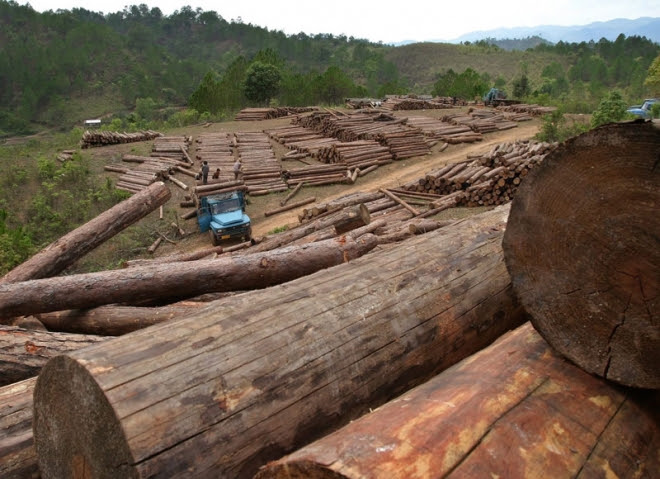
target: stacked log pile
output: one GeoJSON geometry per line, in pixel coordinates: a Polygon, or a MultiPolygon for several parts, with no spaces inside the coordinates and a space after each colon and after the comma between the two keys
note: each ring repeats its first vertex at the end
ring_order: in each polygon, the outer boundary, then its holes
{"type": "Polygon", "coordinates": [[[277,107],[275,108],[245,108],[238,113],[235,118],[236,121],[255,121],[279,118],[291,115],[304,113],[317,110],[313,107],[277,107]]]}
{"type": "Polygon", "coordinates": [[[209,183],[222,183],[234,180],[233,165],[236,159],[233,153],[233,135],[226,133],[212,133],[210,134],[202,134],[196,137],[196,147],[195,158],[199,160],[200,166],[202,161],[207,161],[210,169],[209,178],[209,183]],[[217,179],[212,178],[217,169],[221,169],[217,179]]]}
{"type": "Polygon", "coordinates": [[[178,170],[190,168],[191,164],[173,158],[144,156],[126,154],[122,156],[122,162],[135,163],[138,165],[132,168],[115,165],[105,165],[104,170],[120,173],[119,177],[116,184],[117,189],[123,190],[133,193],[141,191],[156,181],[163,181],[170,178],[171,174],[178,170]]]}
{"type": "Polygon", "coordinates": [[[457,113],[444,115],[441,120],[451,124],[468,126],[476,133],[483,134],[506,129],[517,127],[517,123],[509,120],[505,119],[503,115],[495,115],[487,110],[474,110],[467,113],[457,113]]]}
{"type": "Polygon", "coordinates": [[[350,115],[344,114],[340,115],[329,112],[318,112],[295,120],[297,124],[314,130],[328,137],[334,137],[341,141],[346,142],[369,139],[377,139],[378,135],[393,133],[399,133],[410,129],[403,125],[406,119],[398,119],[390,115],[377,112],[372,113],[358,112],[350,115]]]}
{"type": "Polygon", "coordinates": [[[283,171],[283,175],[289,188],[296,187],[299,183],[303,183],[308,186],[315,186],[339,183],[351,183],[348,166],[339,164],[337,165],[325,165],[309,166],[298,168],[292,168],[283,171]]]}
{"type": "Polygon", "coordinates": [[[511,200],[522,180],[532,168],[542,162],[546,155],[556,148],[557,144],[541,142],[517,141],[518,142],[498,144],[485,154],[471,157],[464,161],[446,166],[428,173],[425,177],[403,186],[404,190],[429,193],[437,195],[447,195],[461,191],[466,194],[457,197],[458,205],[481,206],[502,204],[511,200]]]}
{"type": "Polygon", "coordinates": [[[557,110],[557,107],[547,106],[542,106],[535,104],[518,104],[514,105],[500,106],[496,109],[506,112],[525,113],[534,116],[540,116],[544,115],[549,114],[557,110]]]}
{"type": "Polygon", "coordinates": [[[264,131],[269,137],[290,149],[294,151],[296,153],[285,155],[282,160],[293,159],[298,159],[309,155],[317,158],[319,149],[337,143],[337,139],[326,137],[319,133],[309,128],[298,125],[291,125],[264,131]],[[299,155],[294,154],[301,153],[299,155]]]}
{"type": "Polygon", "coordinates": [[[359,168],[364,169],[374,165],[379,166],[393,162],[393,157],[388,147],[382,145],[374,140],[360,140],[362,141],[342,142],[337,142],[329,146],[319,148],[317,155],[317,159],[324,163],[339,163],[346,164],[350,169],[359,168]]]}
{"type": "Polygon", "coordinates": [[[387,146],[392,155],[395,160],[399,160],[413,157],[426,155],[430,153],[429,145],[426,141],[422,131],[415,128],[408,128],[397,132],[383,133],[377,135],[377,141],[381,144],[387,146]]]}
{"type": "Polygon", "coordinates": [[[161,133],[149,130],[131,133],[122,133],[110,131],[95,130],[95,131],[86,130],[83,134],[80,144],[80,148],[102,147],[100,146],[137,142],[148,141],[162,136],[161,133]]]}
{"type": "Polygon", "coordinates": [[[277,160],[269,139],[268,135],[262,132],[236,132],[235,141],[237,153],[242,165],[242,179],[246,186],[249,195],[260,195],[275,192],[285,191],[289,188],[282,178],[281,164],[277,160]]]}
{"type": "Polygon", "coordinates": [[[482,133],[474,132],[469,126],[463,125],[456,125],[437,119],[424,116],[411,116],[406,119],[407,124],[422,131],[427,137],[437,139],[447,143],[455,144],[460,143],[469,143],[482,140],[482,133]]]}
{"type": "Polygon", "coordinates": [[[188,153],[188,149],[191,142],[191,138],[184,136],[162,136],[155,139],[152,148],[151,155],[152,157],[169,158],[192,165],[193,162],[188,153]]]}
{"type": "Polygon", "coordinates": [[[390,97],[383,102],[381,108],[385,110],[393,111],[402,110],[417,110],[440,109],[450,109],[454,107],[454,105],[451,98],[447,99],[446,97],[440,97],[429,100],[406,97],[390,97]]]}

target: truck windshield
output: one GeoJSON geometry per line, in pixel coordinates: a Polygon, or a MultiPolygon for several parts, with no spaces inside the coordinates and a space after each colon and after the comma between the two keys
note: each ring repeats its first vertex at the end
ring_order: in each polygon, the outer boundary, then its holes
{"type": "Polygon", "coordinates": [[[237,198],[233,198],[217,203],[211,204],[211,214],[220,214],[237,210],[240,210],[240,203],[237,198]]]}

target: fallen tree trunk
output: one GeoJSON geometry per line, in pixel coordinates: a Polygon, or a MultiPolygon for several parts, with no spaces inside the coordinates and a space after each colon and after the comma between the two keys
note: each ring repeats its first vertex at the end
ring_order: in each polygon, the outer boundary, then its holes
{"type": "Polygon", "coordinates": [[[57,331],[82,334],[91,334],[105,336],[118,336],[172,319],[179,319],[196,313],[205,303],[186,301],[159,307],[141,307],[116,305],[100,306],[92,309],[72,310],[38,314],[38,318],[50,331],[57,331]]]}
{"type": "Polygon", "coordinates": [[[650,477],[660,470],[660,425],[658,421],[659,394],[651,391],[638,392],[619,389],[586,373],[554,352],[528,322],[481,351],[393,401],[341,429],[262,469],[254,479],[287,479],[292,477],[350,479],[424,479],[430,477],[548,477],[569,477],[592,478],[605,477],[604,470],[612,477],[650,477]]]}
{"type": "Polygon", "coordinates": [[[140,219],[166,202],[171,196],[170,191],[163,182],[156,182],[128,199],[116,205],[85,224],[60,238],[23,263],[7,273],[4,277],[0,278],[0,283],[11,283],[55,276],[88,252],[140,219]]]}
{"type": "Polygon", "coordinates": [[[32,428],[33,406],[33,393],[37,378],[32,378],[0,388],[0,477],[8,479],[39,479],[40,475],[34,446],[32,428]]]}
{"type": "Polygon", "coordinates": [[[660,153],[660,130],[650,122],[613,124],[598,128],[566,142],[546,157],[544,162],[532,170],[521,185],[513,204],[504,244],[507,265],[514,281],[515,288],[531,317],[533,324],[552,346],[587,371],[625,385],[660,389],[660,321],[657,313],[660,308],[660,214],[660,169],[657,164],[660,153]]]}
{"type": "Polygon", "coordinates": [[[71,477],[77,465],[91,477],[171,477],[181,474],[198,477],[250,477],[260,465],[317,437],[398,395],[486,345],[525,319],[514,298],[502,256],[501,243],[507,207],[458,222],[455,227],[415,238],[397,248],[389,248],[352,262],[262,291],[245,293],[213,304],[195,316],[122,336],[97,347],[55,358],[42,370],[35,392],[35,441],[43,477],[71,477]]]}
{"type": "Polygon", "coordinates": [[[6,284],[0,284],[0,318],[10,318],[15,316],[73,309],[81,309],[116,303],[131,303],[155,299],[170,300],[183,299],[211,292],[258,289],[282,283],[361,256],[376,246],[376,239],[371,235],[366,235],[356,240],[341,241],[333,239],[299,247],[286,247],[275,251],[194,261],[158,264],[115,270],[6,284]]]}
{"type": "Polygon", "coordinates": [[[17,327],[0,325],[0,386],[6,385],[36,376],[49,359],[57,355],[85,347],[107,339],[101,336],[95,336],[22,329],[17,327]]]}

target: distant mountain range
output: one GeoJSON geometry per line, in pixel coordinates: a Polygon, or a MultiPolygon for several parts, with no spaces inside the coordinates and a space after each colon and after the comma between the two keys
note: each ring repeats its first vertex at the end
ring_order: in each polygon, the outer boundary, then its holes
{"type": "Polygon", "coordinates": [[[469,33],[450,41],[450,43],[471,42],[487,39],[517,39],[537,36],[555,44],[560,41],[572,43],[588,42],[592,40],[596,42],[602,38],[613,41],[622,33],[627,37],[635,35],[645,37],[656,43],[660,43],[660,18],[643,17],[634,20],[626,19],[616,19],[604,22],[595,22],[587,25],[569,26],[560,26],[546,25],[531,27],[500,28],[486,31],[477,31],[469,33]]]}

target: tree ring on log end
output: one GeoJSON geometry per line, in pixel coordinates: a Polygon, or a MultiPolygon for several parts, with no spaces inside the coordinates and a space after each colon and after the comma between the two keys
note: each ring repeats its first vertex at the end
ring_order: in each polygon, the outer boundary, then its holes
{"type": "Polygon", "coordinates": [[[34,411],[33,426],[35,446],[39,460],[40,473],[42,478],[85,478],[89,477],[113,479],[119,477],[129,478],[138,477],[130,451],[120,423],[101,388],[88,371],[75,360],[67,356],[58,356],[49,361],[39,374],[34,394],[34,411]]]}
{"type": "Polygon", "coordinates": [[[533,169],[522,184],[512,205],[503,243],[505,259],[516,292],[531,318],[533,325],[554,348],[587,371],[625,385],[647,388],[660,388],[660,325],[658,317],[660,270],[660,130],[650,122],[606,125],[565,142],[538,167],[533,169]]]}

